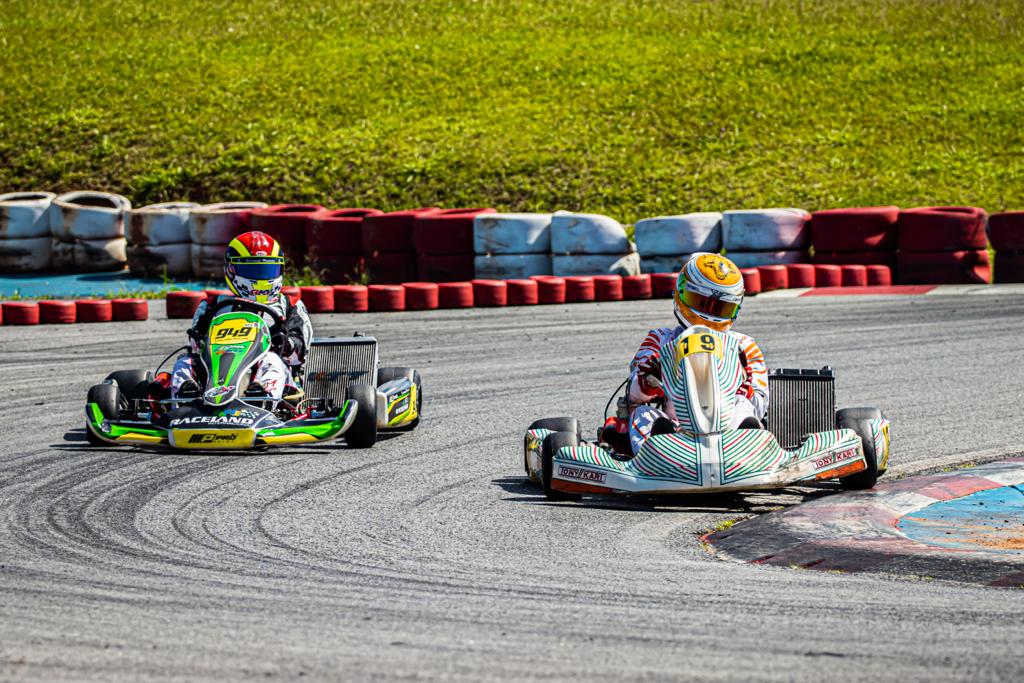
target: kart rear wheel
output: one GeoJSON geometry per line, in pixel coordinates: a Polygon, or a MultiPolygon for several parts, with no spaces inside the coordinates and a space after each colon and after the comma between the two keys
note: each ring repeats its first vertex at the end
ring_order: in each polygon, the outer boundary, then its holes
{"type": "Polygon", "coordinates": [[[408,379],[415,385],[417,398],[416,407],[417,417],[407,425],[403,425],[400,429],[411,431],[417,427],[420,421],[422,406],[422,383],[418,371],[412,368],[404,367],[383,367],[378,370],[377,386],[379,387],[387,382],[397,379],[408,379]]]}
{"type": "Polygon", "coordinates": [[[837,412],[837,429],[851,429],[861,437],[867,469],[840,479],[840,483],[845,490],[860,490],[873,488],[879,476],[877,455],[868,420],[885,418],[880,409],[864,407],[842,409],[837,412]]]}
{"type": "Polygon", "coordinates": [[[360,382],[349,385],[346,392],[347,399],[357,402],[357,411],[353,422],[344,435],[347,445],[352,448],[368,448],[374,445],[377,438],[376,389],[365,383],[360,382]]]}
{"type": "Polygon", "coordinates": [[[571,431],[562,431],[549,434],[542,443],[541,451],[542,461],[542,482],[545,495],[549,500],[579,500],[581,496],[577,494],[569,493],[552,489],[551,485],[553,472],[553,458],[559,449],[565,447],[574,447],[580,445],[580,439],[578,433],[571,431]]]}
{"type": "MultiPolygon", "coordinates": [[[[111,421],[118,418],[123,399],[121,393],[116,384],[108,383],[95,385],[89,389],[87,397],[87,404],[92,403],[96,404],[104,418],[111,421]]],[[[88,443],[93,446],[110,446],[109,442],[96,435],[88,425],[88,419],[86,430],[88,443]]]]}
{"type": "Polygon", "coordinates": [[[137,399],[144,399],[148,398],[148,390],[149,384],[154,380],[153,375],[150,371],[139,369],[134,369],[130,370],[123,370],[110,373],[105,380],[105,382],[115,381],[123,397],[128,400],[137,399]]]}

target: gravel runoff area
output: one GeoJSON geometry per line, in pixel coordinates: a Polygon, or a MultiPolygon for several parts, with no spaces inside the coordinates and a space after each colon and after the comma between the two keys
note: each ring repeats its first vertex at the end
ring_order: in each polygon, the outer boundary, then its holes
{"type": "MultiPolygon", "coordinates": [[[[153,365],[184,339],[183,321],[166,321],[157,302],[150,322],[110,325],[0,329],[0,620],[0,680],[178,680],[431,678],[472,680],[544,678],[714,680],[1015,680],[1023,674],[1024,592],[887,576],[802,571],[717,562],[700,546],[699,535],[726,520],[823,494],[822,490],[635,503],[614,501],[551,504],[521,476],[521,431],[537,416],[580,414],[589,432],[647,328],[671,320],[668,301],[529,308],[314,317],[319,334],[370,333],[380,338],[384,361],[419,367],[425,382],[425,419],[418,431],[383,440],[370,451],[318,447],[236,456],[89,449],[81,432],[86,388],[114,368],[153,365]]],[[[1024,297],[997,295],[748,301],[739,328],[759,339],[772,366],[835,367],[840,405],[880,405],[893,420],[895,469],[927,468],[931,462],[988,458],[1024,444],[1019,348],[1024,329],[1024,297]]]]}

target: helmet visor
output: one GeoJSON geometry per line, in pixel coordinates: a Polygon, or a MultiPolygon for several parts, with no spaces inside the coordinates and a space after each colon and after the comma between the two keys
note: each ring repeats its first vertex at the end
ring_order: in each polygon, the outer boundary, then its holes
{"type": "Polygon", "coordinates": [[[688,287],[683,295],[683,302],[694,311],[713,317],[733,320],[737,317],[742,301],[733,301],[701,294],[688,287]]]}
{"type": "Polygon", "coordinates": [[[237,276],[251,280],[272,280],[282,277],[284,266],[284,257],[244,257],[228,259],[237,276]]]}

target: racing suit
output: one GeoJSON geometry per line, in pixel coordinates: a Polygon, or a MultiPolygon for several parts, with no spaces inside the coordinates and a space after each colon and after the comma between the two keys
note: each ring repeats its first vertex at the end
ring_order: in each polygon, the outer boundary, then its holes
{"type": "MultiPolygon", "coordinates": [[[[273,396],[275,400],[280,400],[284,395],[286,388],[295,388],[295,382],[290,368],[301,367],[313,337],[312,325],[304,304],[300,301],[293,305],[283,293],[275,303],[267,305],[278,310],[285,318],[281,336],[275,338],[276,349],[283,345],[287,352],[284,358],[274,350],[267,353],[255,369],[253,380],[262,385],[267,395],[273,396]]],[[[171,380],[171,396],[176,399],[181,385],[187,380],[198,381],[194,371],[194,364],[201,363],[197,356],[200,350],[196,340],[204,338],[210,323],[210,316],[206,315],[207,304],[204,300],[199,306],[194,315],[189,333],[191,353],[182,354],[175,362],[171,380]]],[[[264,316],[269,325],[273,322],[268,316],[264,316]]],[[[229,312],[229,308],[220,308],[220,312],[229,312]]]]}
{"type": "MultiPolygon", "coordinates": [[[[628,393],[629,402],[642,404],[634,409],[630,417],[629,428],[630,443],[634,453],[638,452],[643,443],[649,435],[656,420],[661,417],[668,418],[674,424],[678,424],[671,402],[666,402],[663,411],[647,404],[657,396],[645,391],[645,383],[641,381],[644,369],[658,361],[660,348],[684,334],[688,328],[678,326],[674,328],[658,328],[650,331],[636,353],[630,365],[631,372],[628,393]]],[[[739,343],[746,378],[738,390],[735,410],[731,427],[736,428],[746,419],[754,417],[763,422],[769,404],[768,371],[762,351],[751,337],[729,330],[727,334],[734,336],[739,343]]]]}

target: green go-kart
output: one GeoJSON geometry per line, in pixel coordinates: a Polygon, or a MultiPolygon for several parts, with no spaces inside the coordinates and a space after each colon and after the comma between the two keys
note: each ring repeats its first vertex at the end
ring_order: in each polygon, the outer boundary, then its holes
{"type": "MultiPolygon", "coordinates": [[[[211,304],[211,320],[198,352],[202,367],[196,374],[204,378],[198,398],[171,398],[150,371],[124,370],[111,373],[103,383],[90,387],[85,411],[88,443],[97,446],[124,445],[171,447],[177,449],[211,449],[232,450],[328,442],[342,437],[349,447],[366,448],[375,444],[379,429],[412,429],[419,423],[422,406],[422,386],[418,372],[408,367],[379,368],[376,339],[358,334],[352,337],[315,339],[306,358],[305,372],[295,375],[301,390],[279,401],[268,395],[252,395],[247,389],[259,361],[271,351],[273,334],[285,324],[282,315],[274,308],[242,299],[227,297],[211,304]]],[[[165,362],[182,350],[178,348],[165,362]]]]}

